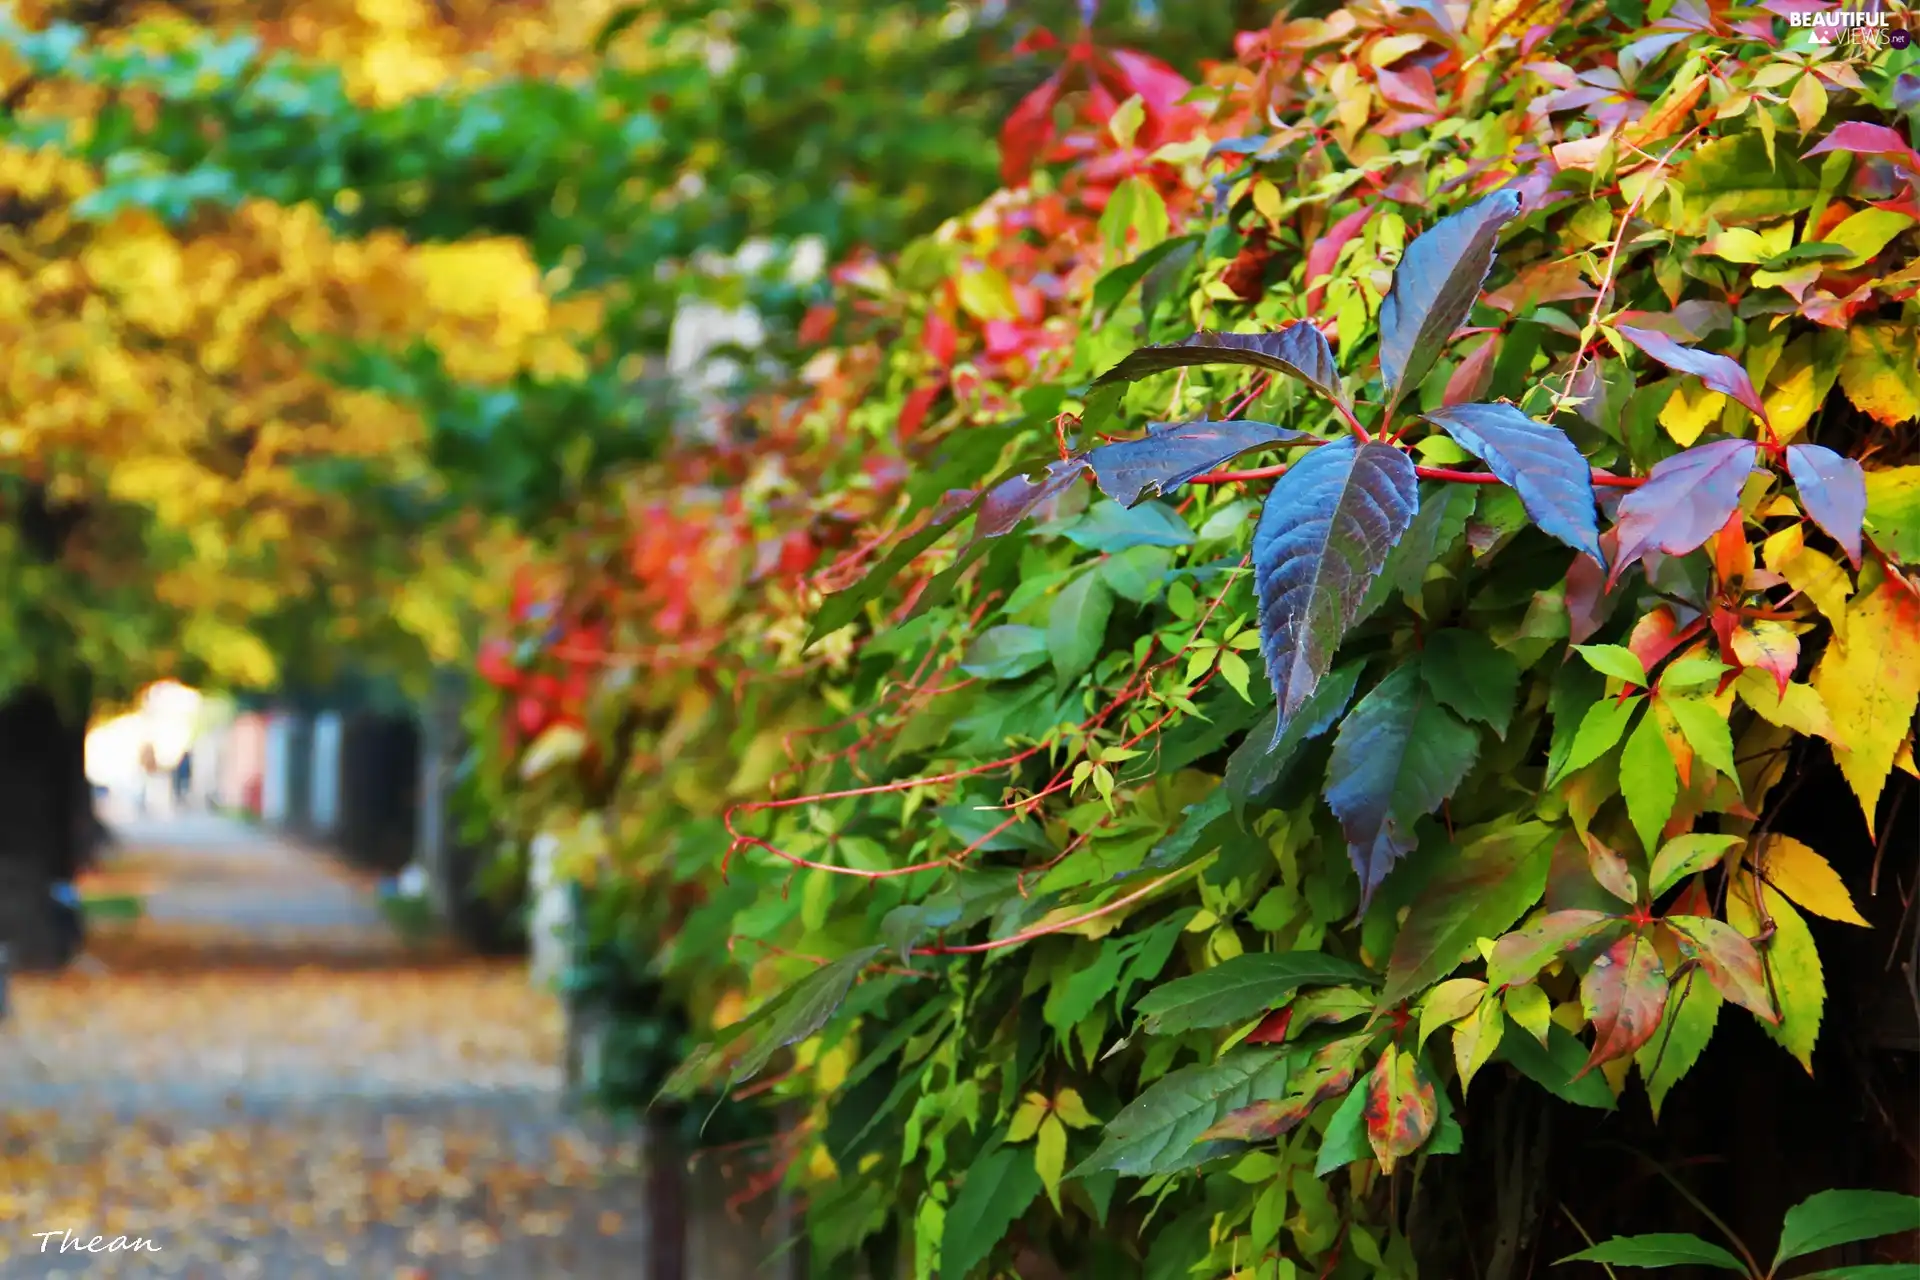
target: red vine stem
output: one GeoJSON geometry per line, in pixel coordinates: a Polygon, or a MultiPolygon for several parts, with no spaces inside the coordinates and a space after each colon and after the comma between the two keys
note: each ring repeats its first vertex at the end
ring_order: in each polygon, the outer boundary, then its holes
{"type": "MultiPolygon", "coordinates": [[[[1244,470],[1224,470],[1207,473],[1189,480],[1187,484],[1221,484],[1250,482],[1277,478],[1285,473],[1291,464],[1277,464],[1267,467],[1244,470]]],[[[1494,485],[1505,483],[1489,472],[1472,472],[1443,468],[1416,466],[1415,473],[1421,478],[1457,483],[1494,485]]],[[[1595,487],[1633,489],[1645,483],[1646,477],[1620,476],[1594,469],[1591,479],[1595,487]]]]}

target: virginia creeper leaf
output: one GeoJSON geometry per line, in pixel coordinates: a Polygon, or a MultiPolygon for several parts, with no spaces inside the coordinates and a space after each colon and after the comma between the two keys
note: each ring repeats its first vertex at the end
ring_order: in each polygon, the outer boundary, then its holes
{"type": "Polygon", "coordinates": [[[1920,562],[1920,466],[1905,466],[1865,473],[1864,481],[1867,493],[1867,514],[1876,544],[1904,563],[1920,562]]]}
{"type": "Polygon", "coordinates": [[[1582,1065],[1587,1056],[1585,1046],[1555,1022],[1550,1026],[1548,1043],[1544,1048],[1533,1037],[1525,1035],[1502,1037],[1500,1056],[1529,1078],[1563,1100],[1576,1105],[1611,1111],[1617,1109],[1616,1100],[1604,1077],[1599,1074],[1583,1074],[1582,1065]]]}
{"type": "Polygon", "coordinates": [[[1756,446],[1750,441],[1722,440],[1694,447],[1656,464],[1645,483],[1627,495],[1620,503],[1618,518],[1620,549],[1609,575],[1609,584],[1654,549],[1670,555],[1684,555],[1698,548],[1723,527],[1739,503],[1741,492],[1755,461],[1756,446]]]}
{"type": "Polygon", "coordinates": [[[1589,833],[1581,833],[1587,852],[1589,870],[1598,884],[1616,899],[1630,905],[1636,904],[1639,900],[1637,879],[1621,854],[1589,833]]]}
{"type": "Polygon", "coordinates": [[[1408,245],[1395,269],[1391,285],[1380,309],[1380,364],[1386,392],[1385,414],[1389,419],[1398,403],[1425,378],[1450,339],[1467,317],[1492,266],[1499,230],[1521,210],[1521,196],[1514,190],[1495,192],[1468,208],[1442,219],[1408,245]]]}
{"type": "Polygon", "coordinates": [[[1833,1189],[1819,1192],[1787,1211],[1773,1266],[1775,1270],[1785,1261],[1836,1246],[1903,1232],[1920,1231],[1920,1198],[1890,1191],[1833,1189]]]}
{"type": "Polygon", "coordinates": [[[1662,845],[1652,860],[1650,872],[1650,895],[1657,899],[1686,877],[1708,869],[1718,864],[1728,851],[1744,843],[1740,836],[1699,833],[1688,833],[1676,837],[1662,845]]]}
{"type": "Polygon", "coordinates": [[[1050,609],[1047,633],[1047,645],[1057,676],[1064,687],[1087,670],[1100,655],[1114,600],[1113,593],[1097,573],[1087,571],[1059,593],[1050,609]]]}
{"type": "Polygon", "coordinates": [[[1201,331],[1181,342],[1139,348],[1095,380],[1094,388],[1136,381],[1143,377],[1180,368],[1207,365],[1241,365],[1255,367],[1297,378],[1336,401],[1342,400],[1339,372],[1329,345],[1317,327],[1307,322],[1296,322],[1274,332],[1250,334],[1201,331]]]}
{"type": "Polygon", "coordinates": [[[1007,625],[990,628],[969,645],[960,666],[965,673],[984,679],[1009,679],[1023,675],[1047,662],[1048,642],[1046,633],[1035,627],[1007,625]]]}
{"type": "Polygon", "coordinates": [[[1799,906],[1827,919],[1868,927],[1868,922],[1861,916],[1840,876],[1826,859],[1806,844],[1793,837],[1770,833],[1766,836],[1755,861],[1762,879],[1799,906]]]}
{"type": "Polygon", "coordinates": [[[941,1275],[964,1277],[981,1263],[1043,1189],[1041,1177],[1028,1153],[1017,1147],[1002,1146],[968,1168],[965,1181],[947,1213],[941,1244],[941,1275]]]}
{"type": "Polygon", "coordinates": [[[1542,823],[1528,822],[1480,839],[1443,864],[1413,903],[1397,935],[1379,1003],[1386,1008],[1433,984],[1465,960],[1476,956],[1475,943],[1481,937],[1498,937],[1531,908],[1545,890],[1554,837],[1554,830],[1542,823]]]}
{"type": "Polygon", "coordinates": [[[1803,916],[1780,894],[1770,887],[1757,886],[1751,875],[1742,872],[1728,895],[1726,909],[1729,925],[1757,937],[1770,924],[1772,932],[1759,952],[1767,981],[1780,1014],[1777,1020],[1762,1027],[1812,1075],[1812,1057],[1825,1011],[1826,985],[1818,950],[1803,916]]]}
{"type": "Polygon", "coordinates": [[[1383,1172],[1391,1173],[1397,1160],[1416,1151],[1430,1136],[1437,1116],[1435,1089],[1415,1054],[1405,1052],[1389,1041],[1366,1082],[1363,1113],[1368,1139],[1383,1172]]]}
{"type": "Polygon", "coordinates": [[[1864,472],[1858,463],[1822,446],[1795,443],[1785,451],[1788,470],[1806,514],[1840,545],[1856,569],[1860,565],[1862,528],[1867,508],[1867,490],[1864,472]]]}
{"type": "Polygon", "coordinates": [[[1636,1062],[1648,1092],[1652,1113],[1656,1122],[1667,1094],[1692,1068],[1713,1034],[1722,1000],[1718,992],[1704,975],[1696,970],[1681,979],[1668,1000],[1659,1030],[1636,1052],[1636,1062]]]}
{"type": "Polygon", "coordinates": [[[1687,347],[1659,332],[1627,325],[1618,325],[1615,330],[1624,338],[1656,361],[1677,372],[1698,376],[1707,387],[1726,395],[1750,410],[1764,425],[1768,420],[1765,406],[1745,369],[1736,361],[1726,356],[1687,347]]]}
{"type": "Polygon", "coordinates": [[[1582,998],[1594,1029],[1594,1043],[1581,1075],[1606,1062],[1631,1056],[1659,1029],[1670,991],[1667,976],[1651,937],[1636,931],[1626,935],[1595,957],[1581,981],[1582,998]]]}
{"type": "Polygon", "coordinates": [[[1456,1023],[1473,1013],[1486,997],[1489,987],[1482,978],[1454,978],[1438,983],[1420,1002],[1420,1015],[1416,1045],[1422,1045],[1441,1027],[1456,1023]]]}
{"type": "Polygon", "coordinates": [[[1079,458],[1054,460],[1036,474],[1016,474],[991,488],[980,503],[975,528],[975,539],[996,538],[1008,533],[1043,503],[1064,493],[1088,471],[1085,461],[1079,458]]]}
{"type": "Polygon", "coordinates": [[[1479,736],[1436,701],[1423,683],[1417,663],[1402,666],[1387,675],[1344,719],[1334,741],[1324,795],[1347,837],[1350,857],[1361,882],[1361,912],[1394,864],[1415,847],[1414,823],[1419,817],[1434,812],[1456,789],[1478,756],[1479,736]]]}
{"type": "Polygon", "coordinates": [[[1311,451],[1273,485],[1254,536],[1253,555],[1264,655],[1275,694],[1281,730],[1309,697],[1329,667],[1340,642],[1391,550],[1413,519],[1419,498],[1415,470],[1407,454],[1389,445],[1341,440],[1311,451]]]}
{"type": "Polygon", "coordinates": [[[1746,1275],[1747,1269],[1744,1263],[1724,1248],[1689,1234],[1657,1233],[1631,1237],[1617,1237],[1561,1259],[1555,1265],[1578,1261],[1620,1266],[1659,1268],[1682,1266],[1712,1266],[1746,1275]]]}
{"type": "Polygon", "coordinates": [[[1163,984],[1143,996],[1137,1004],[1146,1031],[1153,1034],[1169,1034],[1245,1021],[1282,1005],[1299,987],[1358,983],[1372,986],[1375,976],[1362,967],[1318,951],[1242,954],[1204,971],[1163,984]]]}
{"type": "Polygon", "coordinates": [[[1097,447],[1083,455],[1103,492],[1124,506],[1132,507],[1144,497],[1160,496],[1252,449],[1317,440],[1312,435],[1265,423],[1241,420],[1151,424],[1147,436],[1097,447]]]}
{"type": "Polygon", "coordinates": [[[1347,709],[1366,664],[1358,661],[1341,665],[1319,683],[1307,701],[1283,729],[1278,728],[1278,710],[1270,711],[1253,729],[1228,761],[1224,784],[1236,813],[1241,813],[1249,801],[1264,794],[1279,781],[1304,743],[1323,734],[1347,709]]]}
{"type": "Polygon", "coordinates": [[[1133,1178],[1171,1173],[1197,1162],[1211,1152],[1204,1146],[1195,1151],[1195,1143],[1223,1116],[1256,1102],[1281,1096],[1289,1081],[1286,1055],[1277,1049],[1243,1048],[1233,1050],[1214,1063],[1180,1068],[1155,1082],[1105,1126],[1101,1147],[1068,1175],[1077,1178],[1106,1169],[1133,1178]]]}
{"type": "Polygon", "coordinates": [[[1604,567],[1606,559],[1600,546],[1591,470],[1587,461],[1562,430],[1533,420],[1510,404],[1461,404],[1425,415],[1516,491],[1539,528],[1604,567]]]}
{"type": "Polygon", "coordinates": [[[1641,695],[1634,695],[1625,699],[1606,698],[1590,704],[1584,712],[1567,748],[1565,757],[1548,778],[1549,785],[1596,762],[1618,743],[1637,706],[1646,699],[1641,695]]]}
{"type": "Polygon", "coordinates": [[[1486,723],[1503,739],[1516,705],[1520,673],[1518,662],[1480,631],[1463,628],[1444,628],[1428,635],[1422,651],[1421,672],[1430,692],[1441,703],[1465,719],[1486,723]]]}
{"type": "Polygon", "coordinates": [[[1232,1110],[1202,1136],[1241,1142],[1268,1142],[1289,1132],[1307,1119],[1325,1100],[1344,1093],[1354,1080],[1361,1052],[1374,1039],[1371,1031],[1329,1042],[1314,1052],[1304,1067],[1290,1080],[1283,1096],[1232,1110]]]}
{"type": "Polygon", "coordinates": [[[1678,771],[1651,704],[1623,746],[1620,759],[1620,787],[1630,818],[1645,850],[1657,849],[1661,833],[1671,815],[1678,793],[1678,771]]]}
{"type": "Polygon", "coordinates": [[[1527,928],[1499,938],[1487,963],[1487,980],[1491,986],[1500,987],[1526,982],[1553,962],[1559,960],[1609,927],[1618,923],[1619,918],[1609,913],[1590,910],[1567,910],[1551,913],[1527,928]]]}
{"type": "Polygon", "coordinates": [[[1453,1053],[1463,1092],[1470,1088],[1471,1080],[1499,1049],[1504,1037],[1505,1023],[1500,1000],[1485,998],[1473,1014],[1455,1025],[1452,1040],[1453,1053]]]}
{"type": "Polygon", "coordinates": [[[1601,673],[1621,680],[1630,687],[1646,687],[1649,683],[1649,677],[1643,662],[1630,648],[1609,644],[1588,644],[1573,646],[1588,664],[1601,673]]]}
{"type": "Polygon", "coordinates": [[[1667,697],[1662,699],[1662,705],[1678,726],[1687,744],[1701,760],[1737,784],[1739,777],[1735,761],[1730,728],[1727,719],[1709,699],[1698,697],[1667,697]]]}
{"type": "Polygon", "coordinates": [[[1368,1085],[1364,1082],[1351,1090],[1331,1117],[1321,1142],[1314,1166],[1315,1177],[1322,1178],[1358,1160],[1366,1158],[1372,1153],[1368,1142],[1365,1109],[1369,1099],[1368,1085]]]}
{"type": "Polygon", "coordinates": [[[1870,834],[1875,834],[1876,811],[1883,787],[1920,702],[1920,605],[1912,594],[1889,580],[1847,603],[1845,638],[1833,636],[1810,681],[1827,709],[1832,728],[1835,757],[1862,807],[1870,834]]]}
{"type": "Polygon", "coordinates": [[[1767,1023],[1777,1023],[1780,1015],[1775,1011],[1758,954],[1748,937],[1726,922],[1705,916],[1669,915],[1663,919],[1685,956],[1697,962],[1704,973],[1723,997],[1748,1009],[1767,1023]]]}

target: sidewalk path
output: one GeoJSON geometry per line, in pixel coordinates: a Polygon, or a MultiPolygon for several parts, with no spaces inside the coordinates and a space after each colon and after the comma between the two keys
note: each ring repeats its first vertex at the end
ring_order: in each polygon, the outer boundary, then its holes
{"type": "MultiPolygon", "coordinates": [[[[642,1152],[631,1128],[569,1113],[562,1101],[562,1016],[555,1000],[532,987],[522,966],[410,952],[381,920],[371,884],[317,853],[223,818],[197,817],[120,827],[105,878],[144,882],[151,919],[97,932],[86,964],[60,975],[15,978],[11,1016],[0,1024],[0,1280],[183,1276],[204,1280],[452,1280],[557,1280],[643,1276],[647,1237],[642,1152]],[[145,1238],[160,1252],[63,1253],[57,1231],[80,1239],[145,1238]]],[[[722,1261],[709,1247],[743,1248],[742,1231],[695,1232],[687,1274],[695,1280],[734,1280],[758,1273],[748,1252],[722,1261]]]]}

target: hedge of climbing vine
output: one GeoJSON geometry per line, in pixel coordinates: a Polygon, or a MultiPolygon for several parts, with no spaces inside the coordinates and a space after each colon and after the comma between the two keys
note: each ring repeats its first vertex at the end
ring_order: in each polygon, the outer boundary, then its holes
{"type": "MultiPolygon", "coordinates": [[[[1191,83],[1151,55],[1084,39],[1030,41],[1060,66],[1005,121],[1002,190],[896,255],[842,260],[793,377],[733,404],[721,436],[627,476],[522,583],[524,626],[488,654],[496,753],[526,831],[551,834],[697,1030],[665,1093],[775,1103],[783,1124],[759,1152],[763,1180],[800,1189],[814,1267],[907,1275],[1512,1275],[1578,1252],[1584,1266],[1699,1265],[1759,1274],[1843,1274],[1916,1224],[1920,1201],[1856,1185],[1792,1209],[1771,1267],[1725,1250],[1679,1174],[1669,1222],[1605,1221],[1629,1239],[1587,1237],[1598,1205],[1530,1202],[1516,1097],[1671,1124],[1690,1073],[1758,1070],[1714,1055],[1753,1028],[1810,1073],[1837,1069],[1828,957],[1914,882],[1913,842],[1896,840],[1920,686],[1920,282],[1913,52],[1829,41],[1768,8],[1675,5],[1373,4],[1274,20],[1191,83]],[[1824,813],[1825,838],[1778,829],[1800,775],[1830,755],[1853,813],[1824,813]]],[[[1721,1113],[1723,1128],[1784,1121],[1721,1113]]]]}

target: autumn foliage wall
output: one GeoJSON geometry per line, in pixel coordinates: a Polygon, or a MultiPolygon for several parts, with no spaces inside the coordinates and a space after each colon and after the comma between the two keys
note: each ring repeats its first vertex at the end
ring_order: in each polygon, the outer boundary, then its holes
{"type": "Polygon", "coordinates": [[[1911,740],[1920,669],[1912,433],[1920,408],[1912,52],[1819,45],[1778,6],[1369,5],[1273,21],[1192,86],[1142,53],[1036,38],[1062,71],[1006,118],[1002,191],[898,254],[842,261],[794,382],[738,403],[723,439],[632,476],[528,590],[586,642],[494,650],[500,774],[525,830],[555,834],[630,957],[688,1009],[697,1043],[667,1093],[769,1104],[778,1132],[731,1155],[803,1195],[814,1268],[908,1275],[1527,1275],[1614,1233],[1668,1234],[1606,1246],[1567,1270],[1660,1262],[1765,1274],[1776,1237],[1785,1274],[1897,1274],[1915,1217],[1911,1128],[1907,913],[1915,878],[1911,740]],[[575,681],[557,713],[513,712],[535,681],[575,681]],[[1789,1206],[1825,1187],[1876,1193],[1789,1206]]]}

